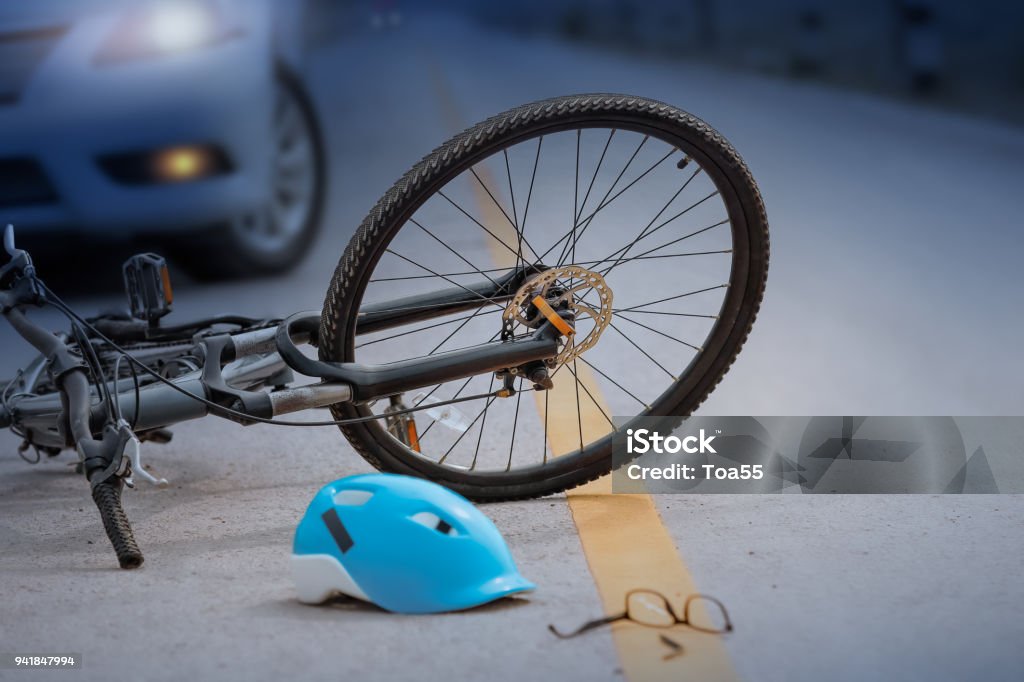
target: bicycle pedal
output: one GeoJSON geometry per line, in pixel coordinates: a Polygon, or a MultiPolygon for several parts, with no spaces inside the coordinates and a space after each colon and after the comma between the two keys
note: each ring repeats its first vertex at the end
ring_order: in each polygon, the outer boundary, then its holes
{"type": "Polygon", "coordinates": [[[173,297],[168,268],[165,259],[154,253],[143,253],[130,257],[123,266],[124,287],[129,301],[132,318],[146,321],[151,328],[156,327],[160,318],[171,312],[173,297]]]}

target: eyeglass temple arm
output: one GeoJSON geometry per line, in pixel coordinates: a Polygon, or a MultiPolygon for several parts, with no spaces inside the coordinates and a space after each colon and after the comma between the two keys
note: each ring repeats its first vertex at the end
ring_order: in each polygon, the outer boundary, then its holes
{"type": "Polygon", "coordinates": [[[618,614],[608,616],[585,623],[574,631],[568,632],[561,632],[552,624],[548,624],[548,629],[559,638],[566,639],[574,637],[599,627],[613,623],[617,621],[627,619],[627,613],[623,612],[618,614]]]}

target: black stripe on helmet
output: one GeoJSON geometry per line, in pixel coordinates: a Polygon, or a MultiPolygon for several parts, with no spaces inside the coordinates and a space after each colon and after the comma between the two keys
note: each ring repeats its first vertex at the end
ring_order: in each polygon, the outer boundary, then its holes
{"type": "Polygon", "coordinates": [[[355,544],[342,522],[335,508],[332,507],[322,514],[322,519],[343,555],[355,544]]]}

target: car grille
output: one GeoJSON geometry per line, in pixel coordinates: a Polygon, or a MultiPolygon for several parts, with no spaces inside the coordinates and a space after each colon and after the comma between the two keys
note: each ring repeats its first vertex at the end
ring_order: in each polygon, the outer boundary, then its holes
{"type": "Polygon", "coordinates": [[[57,41],[66,31],[66,27],[49,27],[14,31],[0,31],[0,106],[16,103],[35,70],[51,51],[57,41]]]}
{"type": "Polygon", "coordinates": [[[20,158],[18,159],[0,159],[0,207],[8,207],[28,205],[54,203],[57,199],[57,195],[43,170],[38,163],[30,159],[20,158]]]}

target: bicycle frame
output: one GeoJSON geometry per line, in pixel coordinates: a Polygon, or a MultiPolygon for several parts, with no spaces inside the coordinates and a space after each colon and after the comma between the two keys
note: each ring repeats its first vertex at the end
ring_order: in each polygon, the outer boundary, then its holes
{"type": "MultiPolygon", "coordinates": [[[[53,454],[73,446],[122,569],[138,568],[144,561],[121,502],[122,487],[138,478],[165,485],[142,467],[138,445],[140,439],[160,439],[163,427],[212,414],[246,424],[269,420],[281,414],[349,402],[365,402],[437,384],[491,372],[503,375],[505,388],[486,396],[467,396],[463,400],[510,394],[513,374],[546,380],[546,364],[557,356],[565,323],[554,310],[529,335],[382,365],[325,362],[311,359],[298,350],[299,344],[317,345],[320,314],[298,313],[273,327],[247,328],[234,333],[215,333],[215,325],[246,320],[230,316],[161,330],[158,320],[170,311],[171,292],[165,263],[155,254],[136,255],[125,264],[126,282],[134,322],[108,318],[114,338],[169,340],[169,346],[125,348],[72,311],[38,279],[29,253],[14,247],[13,227],[7,226],[3,246],[10,259],[0,267],[0,314],[40,355],[14,379],[0,386],[0,428],[14,427],[28,446],[53,454]],[[23,308],[52,304],[71,318],[75,344],[29,320],[23,308]],[[83,327],[118,356],[110,379],[83,327]],[[196,368],[172,379],[161,375],[147,363],[167,359],[196,368]],[[54,388],[41,396],[33,393],[45,371],[54,388]],[[310,385],[290,386],[295,372],[321,381],[310,385]],[[127,354],[132,378],[120,378],[120,361],[127,354]]],[[[538,266],[516,269],[486,283],[454,287],[363,307],[356,321],[357,335],[491,305],[503,308],[538,266]]]]}
{"type": "MultiPolygon", "coordinates": [[[[307,357],[298,348],[315,340],[319,326],[319,313],[296,313],[275,327],[205,337],[196,346],[204,366],[171,380],[179,390],[158,381],[137,388],[132,378],[123,378],[107,384],[124,417],[139,433],[218,413],[217,409],[190,396],[197,396],[252,417],[266,419],[289,413],[346,402],[365,402],[483,373],[510,371],[557,356],[560,332],[547,321],[525,339],[497,341],[429,356],[381,365],[321,362],[307,357]],[[320,379],[319,383],[290,387],[289,369],[307,377],[320,379]],[[269,385],[277,388],[270,391],[258,390],[269,385]]],[[[358,318],[357,334],[368,334],[411,322],[431,319],[507,301],[526,278],[526,269],[517,269],[491,282],[450,288],[363,307],[358,318]]],[[[61,448],[73,445],[68,430],[62,427],[63,400],[59,394],[19,398],[13,413],[0,412],[0,428],[14,422],[32,434],[32,441],[37,445],[61,448]]],[[[101,430],[105,418],[104,405],[100,402],[90,407],[90,428],[94,432],[101,430]]],[[[31,367],[38,372],[44,370],[38,359],[31,367]]],[[[239,423],[253,423],[237,416],[239,423]]]]}

